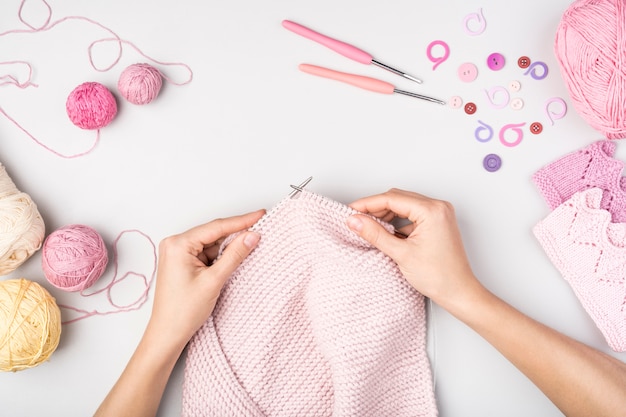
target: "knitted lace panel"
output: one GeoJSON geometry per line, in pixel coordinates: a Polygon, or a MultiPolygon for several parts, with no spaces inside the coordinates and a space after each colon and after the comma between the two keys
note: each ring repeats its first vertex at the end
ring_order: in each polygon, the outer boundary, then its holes
{"type": "Polygon", "coordinates": [[[617,352],[626,351],[626,223],[612,223],[609,212],[600,208],[602,189],[593,188],[575,194],[535,226],[533,231],[549,258],[572,288],[586,311],[603,334],[610,347],[617,352]]]}
{"type": "Polygon", "coordinates": [[[213,314],[189,344],[183,385],[183,416],[437,416],[430,366],[426,352],[426,323],[424,298],[405,281],[394,262],[348,229],[345,222],[354,211],[346,206],[304,190],[297,198],[283,200],[252,228],[263,235],[258,246],[231,277],[223,290],[213,314]]]}
{"type": "Polygon", "coordinates": [[[600,207],[607,210],[611,213],[613,222],[626,222],[626,178],[622,176],[624,163],[613,158],[616,147],[615,141],[604,140],[595,142],[584,148],[566,155],[538,170],[533,176],[533,180],[546,201],[550,209],[554,209],[572,196],[576,192],[595,187],[600,188],[604,191],[600,207]]]}

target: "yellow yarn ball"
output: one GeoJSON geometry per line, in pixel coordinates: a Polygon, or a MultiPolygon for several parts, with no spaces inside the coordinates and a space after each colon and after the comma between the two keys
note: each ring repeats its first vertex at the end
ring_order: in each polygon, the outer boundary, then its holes
{"type": "Polygon", "coordinates": [[[0,281],[0,371],[18,371],[34,367],[47,360],[56,349],[59,343],[61,331],[61,314],[55,300],[46,289],[35,282],[22,278],[0,281]]]}

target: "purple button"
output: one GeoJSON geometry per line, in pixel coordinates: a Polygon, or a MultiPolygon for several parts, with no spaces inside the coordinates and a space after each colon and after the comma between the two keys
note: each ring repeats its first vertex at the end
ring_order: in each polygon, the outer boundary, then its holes
{"type": "Polygon", "coordinates": [[[505,59],[503,55],[499,53],[493,53],[488,56],[487,61],[487,65],[491,70],[496,71],[500,70],[504,67],[505,63],[505,59]]]}
{"type": "Polygon", "coordinates": [[[465,82],[472,82],[477,78],[478,72],[476,65],[469,63],[463,63],[458,69],[458,75],[461,80],[465,82]]]}
{"type": "Polygon", "coordinates": [[[502,163],[501,159],[498,155],[494,154],[489,154],[484,158],[483,163],[483,165],[485,169],[489,172],[494,172],[500,169],[502,163]]]}

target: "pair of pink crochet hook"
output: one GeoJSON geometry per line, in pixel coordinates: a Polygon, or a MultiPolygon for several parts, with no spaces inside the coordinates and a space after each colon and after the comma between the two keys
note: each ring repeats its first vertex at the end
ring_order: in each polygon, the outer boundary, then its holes
{"type": "MultiPolygon", "coordinates": [[[[285,19],[282,23],[284,27],[300,35],[324,45],[338,53],[363,64],[373,64],[418,83],[422,81],[408,74],[374,60],[370,54],[347,43],[328,37],[294,22],[285,19]]],[[[374,78],[341,72],[318,66],[307,64],[302,64],[298,67],[303,71],[315,75],[340,81],[365,89],[376,92],[386,94],[397,93],[444,105],[444,101],[431,97],[415,93],[397,89],[391,84],[374,78]]]]}

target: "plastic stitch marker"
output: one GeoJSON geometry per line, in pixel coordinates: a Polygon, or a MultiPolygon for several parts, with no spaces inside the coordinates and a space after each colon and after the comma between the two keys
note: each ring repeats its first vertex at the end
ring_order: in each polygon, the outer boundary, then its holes
{"type": "Polygon", "coordinates": [[[312,176],[303,181],[300,185],[290,185],[290,187],[294,190],[289,194],[289,198],[293,198],[299,193],[303,191],[304,187],[310,183],[313,178],[312,176]]]}
{"type": "Polygon", "coordinates": [[[300,64],[298,68],[302,71],[310,74],[340,81],[368,90],[384,94],[388,94],[397,93],[432,102],[443,105],[447,104],[444,101],[416,93],[396,89],[392,84],[374,78],[341,72],[318,66],[307,64],[300,64]]]}
{"type": "Polygon", "coordinates": [[[421,80],[406,73],[375,60],[370,54],[362,50],[344,42],[334,39],[314,31],[297,23],[287,20],[283,20],[282,25],[287,29],[297,34],[321,44],[346,57],[366,65],[373,64],[386,70],[415,82],[421,84],[421,80]]]}

